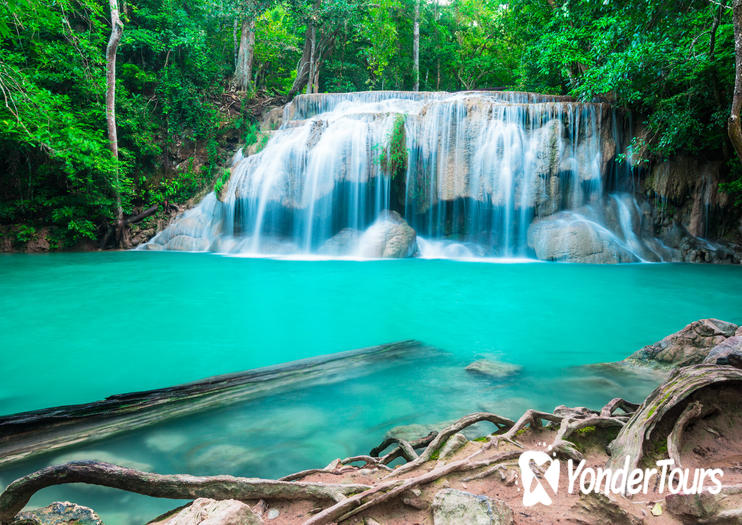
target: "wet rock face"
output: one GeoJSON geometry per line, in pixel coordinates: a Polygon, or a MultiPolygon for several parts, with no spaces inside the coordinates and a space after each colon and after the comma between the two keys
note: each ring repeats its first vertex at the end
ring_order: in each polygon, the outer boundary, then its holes
{"type": "Polygon", "coordinates": [[[567,212],[562,212],[533,222],[528,230],[528,244],[535,252],[538,258],[544,260],[568,262],[612,264],[618,263],[635,262],[639,260],[635,255],[620,245],[615,235],[597,223],[567,212]]]}
{"type": "Polygon", "coordinates": [[[260,516],[253,512],[247,504],[234,500],[225,500],[219,501],[200,497],[191,504],[174,514],[152,523],[149,525],[258,525],[264,523],[260,516]]]}
{"type": "Polygon", "coordinates": [[[503,501],[454,489],[442,489],[436,493],[432,505],[434,525],[458,525],[464,523],[471,525],[509,525],[514,523],[512,510],[503,501]]]}
{"type": "Polygon", "coordinates": [[[11,522],[11,525],[103,525],[102,521],[92,509],[74,503],[66,502],[56,502],[46,507],[30,511],[23,512],[17,515],[15,519],[11,522]]]}
{"type": "MultiPolygon", "coordinates": [[[[716,319],[703,319],[689,324],[680,331],[670,335],[658,342],[644,347],[630,356],[626,361],[642,364],[647,364],[666,367],[683,366],[701,363],[708,357],[713,349],[734,335],[738,327],[735,324],[716,319]]],[[[717,351],[720,355],[723,350],[717,351]]]]}

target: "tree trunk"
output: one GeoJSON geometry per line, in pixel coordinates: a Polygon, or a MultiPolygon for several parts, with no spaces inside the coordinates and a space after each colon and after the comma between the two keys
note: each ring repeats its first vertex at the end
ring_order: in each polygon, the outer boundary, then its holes
{"type": "Polygon", "coordinates": [[[419,17],[420,9],[420,0],[416,0],[415,9],[413,42],[414,82],[414,91],[419,91],[420,70],[419,67],[419,51],[420,29],[419,17]]]}
{"type": "Polygon", "coordinates": [[[255,39],[255,19],[251,17],[242,21],[239,49],[233,83],[235,87],[238,91],[247,91],[251,86],[255,39]]]}
{"type": "Polygon", "coordinates": [[[316,27],[313,23],[310,30],[310,53],[309,64],[308,81],[307,86],[306,93],[313,93],[313,85],[315,74],[315,70],[317,59],[317,55],[316,27]]]}
{"type": "Polygon", "coordinates": [[[734,0],[733,5],[733,18],[735,49],[735,81],[731,112],[728,122],[728,134],[734,148],[741,161],[742,159],[742,125],[740,121],[740,114],[742,111],[742,0],[734,0]]]}
{"type": "Polygon", "coordinates": [[[115,163],[114,182],[115,186],[114,191],[116,202],[116,212],[117,216],[116,237],[117,245],[126,248],[128,244],[126,223],[124,219],[122,204],[118,158],[119,160],[115,108],[116,66],[116,54],[123,30],[123,24],[120,19],[118,0],[109,0],[111,20],[111,32],[106,51],[106,115],[109,144],[115,163]]]}
{"type": "Polygon", "coordinates": [[[305,38],[305,42],[302,54],[297,65],[297,74],[288,96],[290,100],[303,89],[309,78],[311,46],[311,37],[310,30],[308,27],[305,38]]]}

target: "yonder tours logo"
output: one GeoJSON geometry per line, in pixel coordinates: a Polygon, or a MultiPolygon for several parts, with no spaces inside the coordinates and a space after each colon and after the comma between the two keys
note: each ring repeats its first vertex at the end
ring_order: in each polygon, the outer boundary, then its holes
{"type": "MultiPolygon", "coordinates": [[[[632,495],[641,493],[648,494],[650,488],[655,488],[660,495],[667,491],[672,494],[700,494],[704,489],[713,495],[721,492],[723,472],[721,468],[709,469],[699,468],[695,469],[672,467],[675,463],[673,459],[667,459],[656,461],[656,468],[638,468],[630,469],[630,457],[626,456],[622,468],[587,467],[584,459],[577,464],[571,459],[567,461],[567,493],[573,494],[579,491],[583,494],[594,493],[632,495]]],[[[544,451],[526,451],[520,455],[518,463],[520,469],[523,488],[523,504],[527,507],[539,504],[550,505],[559,488],[561,469],[561,462],[544,451]]]]}

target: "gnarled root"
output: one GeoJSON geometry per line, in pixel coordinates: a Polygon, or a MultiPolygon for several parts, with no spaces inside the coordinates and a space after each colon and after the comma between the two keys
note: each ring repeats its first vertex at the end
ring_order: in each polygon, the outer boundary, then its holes
{"type": "Polygon", "coordinates": [[[682,436],[685,428],[691,421],[700,417],[703,408],[701,403],[697,401],[687,405],[681,414],[667,438],[667,448],[669,458],[674,460],[674,465],[681,468],[680,455],[680,449],[682,442],[682,436]]]}
{"type": "Polygon", "coordinates": [[[392,451],[380,458],[380,463],[387,465],[399,457],[404,457],[408,461],[414,460],[417,456],[415,449],[426,447],[437,436],[438,432],[434,431],[424,437],[410,442],[396,438],[387,438],[379,445],[370,451],[369,455],[373,457],[377,457],[387,448],[393,444],[399,444],[392,451]]]}
{"type": "Polygon", "coordinates": [[[613,416],[615,411],[619,409],[623,411],[628,416],[634,413],[640,406],[639,404],[632,403],[622,398],[614,398],[601,409],[600,416],[607,417],[613,416]]]}
{"type": "Polygon", "coordinates": [[[490,438],[490,444],[496,447],[503,441],[514,445],[519,448],[523,448],[521,444],[514,439],[516,435],[527,427],[534,429],[539,429],[545,426],[540,422],[544,420],[554,423],[561,423],[563,417],[553,414],[529,409],[523,414],[519,420],[509,427],[508,431],[502,434],[494,435],[490,438]]]}
{"type": "Polygon", "coordinates": [[[396,479],[385,481],[366,491],[347,498],[324,510],[306,521],[304,525],[324,525],[330,523],[340,522],[383,502],[401,495],[414,487],[432,482],[446,475],[456,472],[468,471],[490,466],[497,463],[511,460],[519,456],[521,452],[515,451],[507,452],[488,458],[474,461],[475,457],[483,453],[484,449],[481,449],[464,459],[446,464],[440,467],[416,477],[404,479],[396,479]]]}
{"type": "Polygon", "coordinates": [[[206,498],[247,500],[266,498],[342,501],[346,496],[371,489],[368,485],[291,482],[227,476],[202,477],[187,475],[164,475],[149,473],[96,461],[80,461],[45,468],[23,477],[11,483],[0,496],[0,524],[7,524],[28,502],[34,493],[49,486],[70,483],[84,483],[105,486],[159,498],[186,499],[206,498]]]}
{"type": "MultiPolygon", "coordinates": [[[[718,387],[723,384],[736,384],[737,389],[742,381],[742,370],[727,366],[699,364],[674,370],[669,378],[649,395],[639,409],[634,413],[615,439],[609,445],[610,459],[606,468],[618,468],[622,466],[625,457],[629,457],[629,468],[636,468],[644,455],[645,444],[651,441],[651,437],[658,424],[675,408],[687,404],[689,396],[710,386],[718,387]]],[[[676,433],[677,446],[679,450],[679,437],[676,433]]],[[[677,427],[678,421],[672,426],[677,427]]],[[[691,413],[686,413],[689,418],[691,413]]]]}
{"type": "Polygon", "coordinates": [[[430,459],[434,452],[440,448],[451,436],[470,426],[483,421],[487,421],[495,425],[499,429],[512,427],[514,425],[513,421],[491,413],[485,412],[478,412],[466,416],[458,420],[449,426],[440,431],[420,455],[407,463],[397,468],[386,477],[398,476],[409,471],[426,462],[430,459]]]}

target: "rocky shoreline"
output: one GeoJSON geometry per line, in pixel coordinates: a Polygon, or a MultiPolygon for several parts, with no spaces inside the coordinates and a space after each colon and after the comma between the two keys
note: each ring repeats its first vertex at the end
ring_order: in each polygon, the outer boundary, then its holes
{"type": "MultiPolygon", "coordinates": [[[[587,366],[619,373],[652,371],[660,384],[640,405],[616,397],[600,410],[559,406],[551,413],[528,410],[517,422],[488,412],[473,413],[424,435],[390,433],[371,453],[337,460],[323,468],[309,469],[274,481],[226,476],[203,477],[153,474],[99,462],[75,462],[49,467],[13,482],[0,496],[0,524],[103,523],[91,509],[61,501],[42,509],[19,513],[31,495],[47,485],[73,482],[94,483],[157,497],[187,498],[195,501],[150,521],[159,525],[284,523],[289,524],[360,523],[433,523],[439,525],[458,523],[506,524],[555,523],[739,523],[742,518],[742,396],[742,327],[715,319],[704,318],[618,362],[587,366]],[[710,475],[699,495],[673,490],[672,474],[667,488],[658,485],[659,476],[651,483],[645,482],[645,492],[633,495],[597,490],[584,493],[577,489],[567,466],[569,461],[587,471],[620,471],[625,465],[644,469],[669,459],[675,466],[703,472],[720,469],[718,488],[710,475]],[[544,452],[560,462],[557,491],[550,492],[551,505],[524,506],[523,487],[529,480],[517,461],[524,451],[544,452]],[[494,432],[471,440],[463,432],[479,422],[492,424],[494,432]]],[[[517,370],[506,364],[478,360],[468,371],[477,374],[515,374],[517,370]]],[[[550,475],[544,464],[529,465],[529,473],[543,484],[550,475]]],[[[699,487],[699,480],[686,477],[683,482],[699,487]]]]}

